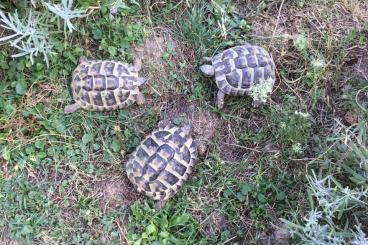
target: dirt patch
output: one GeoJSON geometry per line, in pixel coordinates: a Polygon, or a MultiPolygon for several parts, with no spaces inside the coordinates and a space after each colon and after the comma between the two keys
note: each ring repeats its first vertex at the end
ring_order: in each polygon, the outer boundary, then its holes
{"type": "Polygon", "coordinates": [[[105,179],[100,181],[93,182],[94,196],[99,199],[100,206],[104,209],[108,207],[111,208],[117,208],[123,206],[128,206],[142,198],[142,194],[141,196],[130,183],[126,176],[115,176],[117,177],[105,179]]]}
{"type": "MultiPolygon", "coordinates": [[[[191,126],[192,124],[194,137],[198,140],[200,145],[203,146],[207,147],[212,140],[220,126],[221,126],[222,122],[215,114],[205,110],[195,107],[196,106],[191,106],[191,110],[190,111],[187,115],[187,119],[191,126]]],[[[201,152],[204,153],[208,153],[208,148],[206,152],[201,152]]],[[[207,149],[202,149],[205,151],[207,149]]]]}
{"type": "Polygon", "coordinates": [[[0,158],[0,176],[2,179],[9,180],[12,178],[10,167],[8,164],[9,163],[2,158],[0,158]]]}
{"type": "Polygon", "coordinates": [[[210,143],[215,135],[217,130],[223,123],[221,119],[215,114],[211,112],[200,107],[197,103],[188,101],[187,96],[185,95],[179,95],[174,96],[170,96],[162,105],[161,110],[161,120],[166,122],[173,121],[180,118],[184,122],[189,123],[192,127],[192,132],[193,136],[198,142],[201,147],[202,154],[206,154],[206,148],[210,143]]]}
{"type": "MultiPolygon", "coordinates": [[[[368,44],[365,45],[360,47],[355,47],[349,52],[349,56],[346,59],[345,65],[342,68],[344,75],[342,79],[344,83],[345,82],[353,78],[354,79],[359,79],[368,81],[368,44]]],[[[365,37],[368,38],[368,32],[365,37]]]]}
{"type": "Polygon", "coordinates": [[[143,45],[139,46],[137,45],[133,47],[133,57],[137,57],[141,59],[142,65],[142,76],[149,80],[147,84],[151,89],[153,94],[160,96],[165,96],[165,93],[176,91],[182,86],[186,86],[191,85],[186,82],[191,83],[191,74],[193,73],[194,51],[190,49],[183,43],[175,38],[173,33],[170,29],[163,27],[156,27],[152,29],[152,34],[145,41],[143,45]],[[179,81],[179,77],[184,79],[185,82],[179,81]]]}
{"type": "Polygon", "coordinates": [[[226,223],[227,222],[225,216],[221,213],[217,211],[213,211],[208,217],[204,223],[205,227],[204,228],[205,235],[206,234],[210,236],[214,236],[218,235],[223,231],[225,230],[227,226],[226,223]]]}
{"type": "Polygon", "coordinates": [[[268,230],[268,231],[269,232],[260,234],[259,238],[257,239],[262,243],[260,244],[271,245],[278,245],[291,244],[291,238],[287,225],[283,224],[279,224],[278,226],[275,226],[268,230]]]}
{"type": "Polygon", "coordinates": [[[270,150],[265,147],[266,142],[253,142],[249,140],[242,140],[243,136],[244,136],[249,132],[256,133],[263,129],[265,122],[265,118],[257,114],[251,113],[245,109],[241,109],[233,114],[236,115],[237,119],[229,121],[225,124],[219,129],[219,136],[216,141],[219,148],[218,150],[220,153],[221,159],[225,162],[234,163],[242,161],[258,155],[264,152],[269,152],[270,150]]]}
{"type": "Polygon", "coordinates": [[[194,219],[199,223],[201,227],[201,231],[205,234],[211,237],[220,235],[222,231],[224,231],[227,227],[227,221],[225,215],[220,212],[215,210],[208,215],[205,215],[201,210],[193,209],[194,210],[190,210],[190,212],[194,219]]]}

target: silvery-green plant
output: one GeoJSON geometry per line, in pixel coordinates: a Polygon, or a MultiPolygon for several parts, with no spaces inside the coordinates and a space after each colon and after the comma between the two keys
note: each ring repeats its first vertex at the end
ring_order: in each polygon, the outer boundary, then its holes
{"type": "Polygon", "coordinates": [[[36,7],[37,0],[31,0],[31,5],[32,3],[33,7],[36,7]]]}
{"type": "Polygon", "coordinates": [[[319,166],[323,164],[324,168],[317,175],[313,169],[307,177],[309,185],[311,205],[312,211],[305,217],[303,222],[298,222],[294,223],[288,220],[282,219],[288,226],[291,233],[300,240],[301,244],[351,244],[362,245],[368,244],[368,240],[367,236],[360,227],[359,222],[364,222],[368,208],[367,161],[368,158],[367,139],[368,126],[367,122],[363,119],[357,123],[350,126],[346,126],[336,119],[332,135],[326,139],[326,142],[332,144],[324,154],[323,160],[318,160],[319,166]],[[352,217],[355,217],[357,225],[353,228],[346,225],[353,223],[352,217]],[[359,215],[355,215],[354,210],[360,210],[359,215]]]}
{"type": "Polygon", "coordinates": [[[55,4],[45,3],[48,9],[55,14],[64,20],[64,32],[66,36],[66,29],[67,27],[70,33],[76,28],[72,24],[71,20],[75,18],[80,18],[85,17],[85,14],[86,10],[74,9],[72,9],[73,5],[73,0],[62,0],[60,4],[55,4]]]}
{"type": "Polygon", "coordinates": [[[260,83],[253,86],[250,92],[250,94],[253,99],[262,103],[266,102],[267,99],[269,95],[272,91],[273,85],[273,79],[271,78],[268,79],[260,82],[260,83]]]}
{"type": "Polygon", "coordinates": [[[34,15],[31,10],[28,14],[28,18],[20,19],[17,13],[11,14],[10,13],[6,14],[0,10],[0,22],[2,27],[10,31],[12,34],[0,38],[0,43],[4,44],[7,43],[19,51],[11,57],[19,57],[28,55],[32,64],[34,63],[34,56],[36,56],[40,53],[43,54],[44,60],[48,66],[49,64],[48,59],[48,55],[52,54],[52,49],[53,45],[49,41],[48,35],[47,31],[39,26],[40,20],[38,15],[34,15]]]}
{"type": "Polygon", "coordinates": [[[336,245],[347,244],[347,240],[352,240],[349,244],[364,245],[368,243],[360,243],[362,242],[366,242],[366,236],[360,228],[356,226],[357,232],[347,230],[339,232],[336,229],[335,225],[332,221],[326,220],[322,212],[314,210],[311,210],[307,216],[303,218],[304,222],[303,224],[296,224],[284,219],[280,219],[288,225],[289,231],[293,237],[297,236],[300,240],[299,244],[318,245],[336,245]],[[353,237],[353,239],[349,239],[349,237],[353,237]]]}
{"type": "Polygon", "coordinates": [[[354,235],[354,237],[352,241],[351,240],[351,245],[364,245],[368,244],[368,238],[366,234],[361,230],[361,226],[360,225],[356,225],[358,226],[355,226],[356,230],[357,231],[353,233],[354,235]]]}
{"type": "Polygon", "coordinates": [[[312,194],[316,199],[320,208],[321,208],[327,219],[332,220],[335,216],[336,213],[340,213],[353,208],[357,206],[363,206],[368,207],[368,203],[364,202],[363,200],[368,197],[368,189],[351,189],[348,187],[344,187],[331,175],[322,178],[317,176],[312,170],[312,175],[308,175],[307,178],[310,185],[310,188],[313,194],[312,194]]]}

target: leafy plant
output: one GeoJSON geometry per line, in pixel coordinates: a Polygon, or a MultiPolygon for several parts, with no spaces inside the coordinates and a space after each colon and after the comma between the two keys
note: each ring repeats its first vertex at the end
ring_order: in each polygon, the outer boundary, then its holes
{"type": "Polygon", "coordinates": [[[344,125],[337,120],[333,134],[325,139],[327,150],[321,158],[316,161],[320,167],[318,176],[313,170],[307,176],[310,191],[309,195],[312,201],[310,214],[304,218],[304,222],[293,222],[282,219],[288,225],[291,232],[296,237],[303,243],[322,244],[342,244],[349,241],[353,244],[365,244],[367,241],[367,235],[359,228],[360,223],[364,223],[367,218],[367,214],[362,214],[360,210],[366,210],[368,207],[368,183],[366,178],[368,171],[368,151],[366,146],[368,142],[367,131],[367,122],[363,119],[362,121],[350,127],[344,125]],[[351,227],[344,225],[350,223],[357,223],[355,230],[351,227]]]}
{"type": "Polygon", "coordinates": [[[217,44],[216,37],[220,33],[218,28],[213,27],[213,20],[207,19],[205,14],[207,10],[205,6],[198,4],[190,10],[188,10],[185,14],[189,20],[180,23],[181,28],[184,39],[192,45],[193,45],[194,49],[199,51],[198,56],[217,44]]]}
{"type": "Polygon", "coordinates": [[[188,214],[184,212],[177,212],[169,217],[168,212],[171,208],[166,206],[164,210],[157,212],[146,203],[142,204],[136,203],[131,206],[132,214],[128,230],[128,240],[132,242],[132,244],[163,244],[163,245],[175,243],[176,244],[180,243],[185,244],[195,244],[194,239],[197,232],[196,229],[197,225],[193,218],[188,214]]]}
{"type": "Polygon", "coordinates": [[[62,0],[60,4],[55,4],[45,3],[48,9],[55,14],[64,20],[64,32],[66,36],[66,29],[67,27],[70,33],[71,33],[75,28],[71,22],[71,19],[76,18],[81,18],[85,16],[85,10],[81,10],[73,9],[72,10],[73,0],[62,0]]]}
{"type": "Polygon", "coordinates": [[[303,148],[307,142],[311,135],[312,131],[313,120],[309,114],[305,112],[294,109],[294,97],[286,97],[286,106],[282,107],[276,106],[271,109],[271,113],[266,115],[270,121],[269,127],[274,137],[277,141],[286,145],[291,151],[290,153],[297,155],[303,153],[303,148]]]}
{"type": "Polygon", "coordinates": [[[29,55],[30,60],[33,65],[34,59],[33,57],[38,55],[38,53],[42,53],[45,61],[48,66],[49,64],[48,59],[48,55],[52,55],[52,50],[53,44],[49,40],[49,36],[48,32],[40,27],[41,19],[38,14],[34,15],[32,11],[30,11],[27,18],[21,20],[16,12],[13,14],[8,13],[7,15],[2,11],[0,9],[0,20],[3,24],[1,26],[8,30],[12,31],[13,34],[0,38],[0,42],[8,43],[20,51],[16,54],[13,54],[12,57],[19,57],[29,55]]]}

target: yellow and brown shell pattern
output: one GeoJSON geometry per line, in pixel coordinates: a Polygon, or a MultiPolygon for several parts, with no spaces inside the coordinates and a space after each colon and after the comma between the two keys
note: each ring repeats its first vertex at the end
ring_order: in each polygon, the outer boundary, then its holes
{"type": "Polygon", "coordinates": [[[138,77],[138,68],[133,65],[130,65],[123,62],[108,60],[93,60],[81,59],[80,63],[73,72],[72,85],[72,92],[75,104],[66,107],[64,112],[68,113],[73,112],[75,107],[93,111],[107,111],[126,107],[143,98],[143,96],[139,90],[139,86],[145,82],[145,79],[138,77]]]}
{"type": "Polygon", "coordinates": [[[245,95],[251,90],[252,86],[258,84],[263,81],[270,79],[272,80],[272,85],[275,81],[275,67],[274,62],[268,52],[259,46],[247,44],[247,45],[232,47],[214,56],[211,60],[215,73],[215,78],[218,88],[226,94],[233,95],[245,95]]]}
{"type": "Polygon", "coordinates": [[[197,156],[197,147],[190,134],[190,127],[186,125],[179,127],[171,125],[167,125],[156,130],[146,137],[131,155],[126,164],[126,171],[129,179],[137,189],[140,192],[156,200],[166,200],[175,194],[187,179],[192,170],[192,168],[197,156]]]}

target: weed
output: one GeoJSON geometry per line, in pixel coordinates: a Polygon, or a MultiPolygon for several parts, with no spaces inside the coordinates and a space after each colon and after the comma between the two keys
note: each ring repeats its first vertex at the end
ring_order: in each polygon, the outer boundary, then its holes
{"type": "Polygon", "coordinates": [[[178,244],[192,244],[197,233],[197,224],[190,214],[186,214],[184,210],[176,209],[168,204],[165,209],[158,212],[150,207],[148,203],[140,204],[137,203],[131,206],[132,213],[128,234],[128,240],[132,242],[132,244],[152,244],[156,243],[165,244],[169,244],[173,243],[178,244]]]}
{"type": "Polygon", "coordinates": [[[326,147],[329,147],[320,159],[316,160],[319,165],[322,166],[318,175],[313,171],[307,175],[310,191],[309,195],[315,200],[315,207],[300,225],[283,220],[289,225],[291,232],[303,242],[326,243],[343,243],[349,241],[359,241],[366,242],[366,236],[363,231],[359,228],[359,224],[366,218],[365,215],[361,216],[359,210],[367,208],[368,186],[366,181],[368,152],[366,149],[367,139],[366,135],[367,125],[367,121],[363,118],[362,121],[349,127],[345,126],[341,122],[336,121],[333,135],[325,139],[326,147]],[[351,227],[349,228],[343,225],[351,222],[357,222],[356,231],[351,227]]]}
{"type": "Polygon", "coordinates": [[[304,151],[303,149],[306,145],[312,134],[312,130],[313,120],[311,120],[311,116],[307,113],[298,110],[292,105],[295,98],[293,97],[285,97],[288,105],[283,108],[278,106],[276,106],[270,110],[271,111],[264,116],[269,116],[269,127],[274,138],[274,140],[283,144],[289,149],[290,154],[300,155],[304,151]]]}
{"type": "Polygon", "coordinates": [[[20,52],[16,54],[12,55],[12,57],[19,57],[29,55],[31,63],[34,64],[34,59],[33,57],[38,55],[38,53],[42,53],[44,57],[44,61],[49,65],[48,55],[52,54],[51,50],[53,45],[49,40],[49,35],[45,30],[41,29],[40,25],[41,20],[40,16],[34,14],[30,11],[27,18],[20,20],[16,11],[13,15],[9,13],[7,16],[4,12],[0,11],[0,21],[4,24],[1,26],[13,32],[14,34],[0,38],[0,42],[7,42],[13,47],[17,48],[20,52]]]}
{"type": "Polygon", "coordinates": [[[121,17],[117,17],[111,20],[106,14],[102,13],[100,18],[94,22],[89,22],[86,26],[81,29],[82,33],[88,33],[95,42],[99,44],[98,49],[102,51],[103,55],[111,59],[118,58],[116,57],[123,56],[127,61],[131,61],[132,59],[130,52],[132,42],[142,43],[145,35],[145,31],[143,23],[133,23],[126,25],[122,25],[120,21],[123,21],[121,17]]]}

